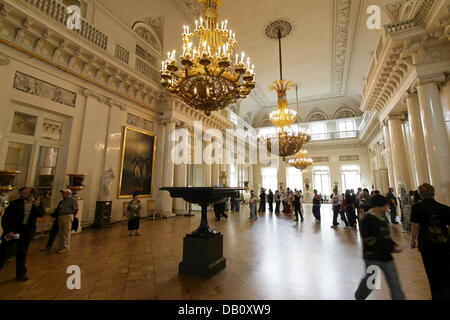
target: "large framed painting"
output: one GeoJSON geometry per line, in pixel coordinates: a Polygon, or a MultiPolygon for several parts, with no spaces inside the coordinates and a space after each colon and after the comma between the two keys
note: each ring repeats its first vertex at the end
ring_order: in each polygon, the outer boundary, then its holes
{"type": "Polygon", "coordinates": [[[128,127],[124,128],[122,151],[121,165],[118,198],[131,198],[134,192],[138,192],[141,197],[152,197],[152,184],[153,180],[157,138],[156,136],[147,132],[128,127]]]}

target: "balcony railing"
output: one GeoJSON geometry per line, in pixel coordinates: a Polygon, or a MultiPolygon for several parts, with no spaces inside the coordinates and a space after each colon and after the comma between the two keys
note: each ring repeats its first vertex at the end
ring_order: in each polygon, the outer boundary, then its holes
{"type": "MultiPolygon", "coordinates": [[[[67,12],[67,8],[61,1],[57,0],[17,0],[28,4],[36,10],[40,11],[41,14],[43,14],[52,20],[62,25],[66,26],[67,21],[70,16],[67,12]]],[[[81,18],[81,27],[82,28],[75,30],[79,35],[93,44],[104,50],[106,50],[108,42],[108,37],[90,24],[88,22],[81,18]]]]}

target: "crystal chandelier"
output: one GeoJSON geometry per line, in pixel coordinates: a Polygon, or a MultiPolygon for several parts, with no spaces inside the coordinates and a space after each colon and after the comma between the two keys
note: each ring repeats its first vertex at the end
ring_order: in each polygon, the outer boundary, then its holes
{"type": "Polygon", "coordinates": [[[198,0],[202,7],[201,17],[195,23],[195,30],[191,32],[189,26],[184,26],[184,31],[182,35],[183,47],[183,52],[180,58],[181,65],[179,68],[175,50],[167,54],[167,60],[162,62],[161,83],[168,91],[178,97],[191,107],[204,111],[206,115],[210,115],[212,111],[223,109],[240,99],[245,98],[255,86],[254,65],[250,65],[250,59],[243,53],[234,55],[234,50],[237,44],[235,32],[228,28],[228,21],[219,21],[217,10],[221,0],[198,0]]]}
{"type": "Polygon", "coordinates": [[[280,81],[275,81],[273,85],[268,88],[277,91],[278,97],[277,106],[277,110],[271,113],[269,116],[271,122],[277,129],[270,131],[266,131],[259,136],[260,139],[266,140],[268,150],[279,155],[284,161],[288,157],[296,154],[301,150],[302,146],[310,141],[311,135],[308,131],[294,124],[297,117],[297,112],[288,108],[288,104],[286,96],[286,91],[294,87],[293,82],[283,80],[282,68],[281,39],[289,34],[291,27],[289,23],[285,21],[279,20],[269,25],[266,30],[266,34],[271,38],[278,39],[279,47],[280,81]]]}
{"type": "Polygon", "coordinates": [[[289,159],[288,162],[289,165],[296,168],[300,170],[303,170],[312,165],[313,161],[312,159],[308,157],[308,151],[306,150],[301,150],[295,155],[293,159],[289,159]]]}

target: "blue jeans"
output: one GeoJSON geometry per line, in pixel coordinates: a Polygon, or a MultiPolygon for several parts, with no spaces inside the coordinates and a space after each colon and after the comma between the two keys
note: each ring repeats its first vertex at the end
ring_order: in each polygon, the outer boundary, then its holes
{"type": "MultiPolygon", "coordinates": [[[[392,300],[405,300],[405,296],[401,288],[400,282],[395,264],[393,260],[389,261],[380,261],[364,260],[366,265],[366,271],[369,266],[375,265],[379,267],[383,272],[389,287],[392,300]]],[[[365,277],[361,281],[359,286],[355,293],[355,298],[358,300],[365,300],[369,296],[373,289],[369,288],[367,284],[368,279],[374,274],[372,273],[366,273],[365,277]]]]}

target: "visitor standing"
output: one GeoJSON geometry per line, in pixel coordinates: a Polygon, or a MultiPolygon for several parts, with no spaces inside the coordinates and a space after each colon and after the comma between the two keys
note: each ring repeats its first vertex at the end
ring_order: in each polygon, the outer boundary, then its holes
{"type": "Polygon", "coordinates": [[[312,211],[314,216],[316,220],[316,222],[320,222],[321,220],[321,213],[320,211],[322,202],[323,202],[322,198],[320,194],[318,194],[318,191],[314,189],[313,192],[314,193],[313,200],[313,204],[312,211]]]}
{"type": "Polygon", "coordinates": [[[3,233],[1,237],[0,254],[0,270],[2,269],[8,257],[8,250],[11,246],[16,245],[16,280],[20,281],[24,281],[28,280],[26,264],[27,255],[30,243],[34,236],[37,218],[45,215],[43,204],[38,198],[34,189],[29,187],[19,189],[19,199],[12,201],[5,210],[2,220],[3,233]]]}
{"type": "Polygon", "coordinates": [[[72,195],[72,191],[68,188],[60,190],[62,198],[58,206],[58,245],[57,253],[61,254],[69,252],[70,248],[71,234],[72,223],[75,217],[78,212],[78,207],[76,199],[72,195]]]}
{"type": "Polygon", "coordinates": [[[413,202],[409,192],[407,192],[405,188],[402,186],[400,190],[399,201],[400,199],[400,207],[402,211],[402,222],[403,232],[410,232],[411,230],[411,210],[413,202]]]}
{"type": "Polygon", "coordinates": [[[128,227],[129,232],[129,236],[132,236],[134,230],[136,236],[140,236],[139,229],[140,225],[140,221],[141,209],[142,208],[140,200],[138,198],[138,193],[136,192],[131,196],[133,197],[131,201],[129,203],[127,207],[128,227]]]}
{"type": "Polygon", "coordinates": [[[268,197],[269,211],[271,213],[273,213],[273,209],[274,195],[271,189],[269,189],[268,197]]]}
{"type": "Polygon", "coordinates": [[[356,227],[357,219],[355,211],[355,199],[352,195],[350,190],[346,190],[344,202],[346,216],[350,227],[356,227]]]}
{"type": "Polygon", "coordinates": [[[257,218],[257,209],[256,207],[257,203],[257,199],[256,195],[252,189],[251,191],[249,204],[250,206],[250,219],[252,220],[256,220],[257,218]]]}
{"type": "Polygon", "coordinates": [[[391,223],[394,224],[398,224],[397,220],[396,222],[397,212],[397,200],[395,195],[394,194],[394,190],[393,188],[389,188],[387,193],[386,196],[387,197],[390,211],[390,215],[391,223]]]}
{"type": "Polygon", "coordinates": [[[434,199],[435,194],[435,190],[433,186],[425,183],[420,186],[418,191],[422,200],[414,204],[411,211],[412,232],[411,239],[411,248],[416,248],[416,240],[418,240],[418,248],[421,254],[428,280],[433,300],[450,300],[450,239],[448,229],[450,225],[450,207],[440,203],[434,199]]]}
{"type": "Polygon", "coordinates": [[[280,214],[280,208],[281,200],[282,196],[279,190],[276,190],[275,193],[275,201],[276,205],[275,210],[275,214],[280,214]]]}
{"type": "Polygon", "coordinates": [[[301,200],[301,194],[298,190],[294,195],[294,199],[293,203],[295,214],[296,219],[295,220],[297,223],[299,220],[299,215],[302,223],[304,220],[302,213],[301,200]]]}
{"type": "Polygon", "coordinates": [[[259,196],[260,202],[259,208],[258,212],[261,212],[265,213],[266,209],[266,196],[265,189],[263,188],[261,188],[261,191],[259,196]]]}

